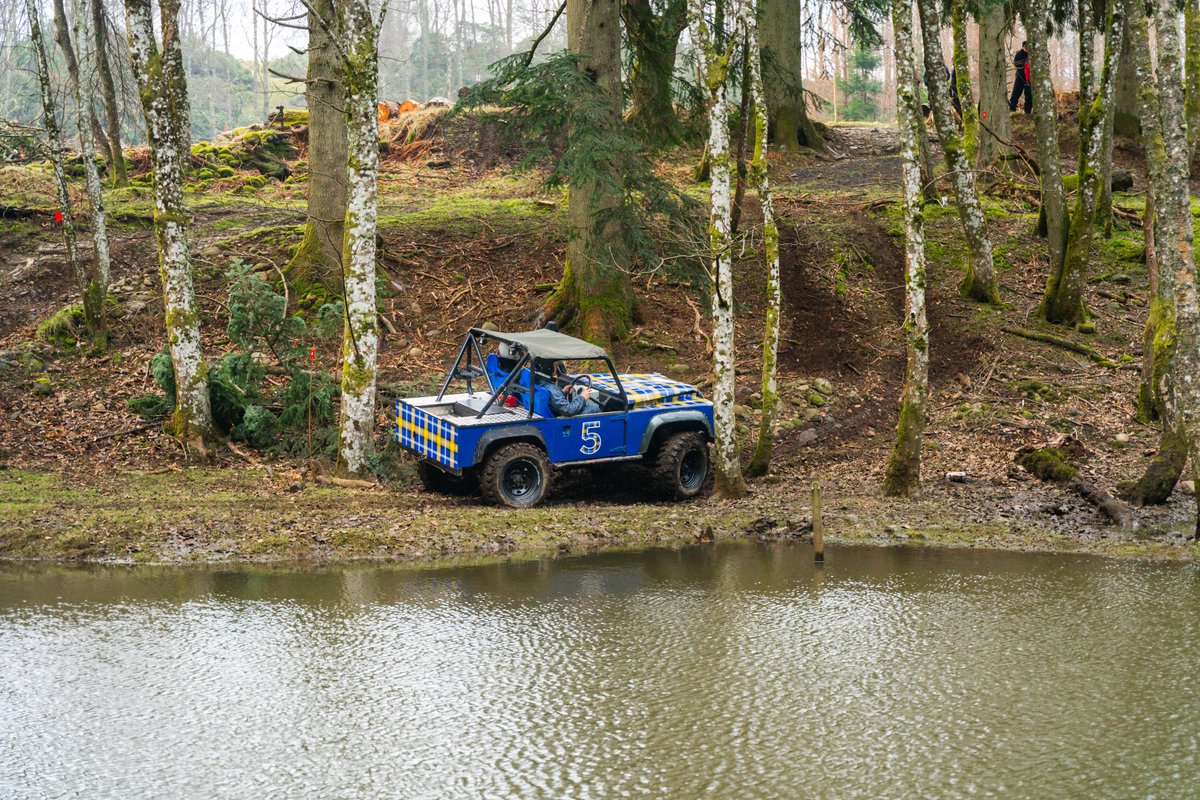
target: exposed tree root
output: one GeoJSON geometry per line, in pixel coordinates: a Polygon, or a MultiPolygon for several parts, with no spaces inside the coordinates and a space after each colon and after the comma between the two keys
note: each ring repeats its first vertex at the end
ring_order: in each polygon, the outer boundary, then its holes
{"type": "Polygon", "coordinates": [[[1073,352],[1084,355],[1094,362],[1103,366],[1116,368],[1118,364],[1093,348],[1087,346],[1056,335],[1006,325],[1001,327],[1002,331],[1018,337],[1049,344],[1073,352]]]}

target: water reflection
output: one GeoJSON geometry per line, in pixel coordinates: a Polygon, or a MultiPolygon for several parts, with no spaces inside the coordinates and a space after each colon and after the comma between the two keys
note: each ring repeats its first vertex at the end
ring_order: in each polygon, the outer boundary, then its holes
{"type": "Polygon", "coordinates": [[[425,571],[368,567],[309,571],[269,569],[19,568],[0,571],[0,797],[86,796],[91,797],[735,797],[1176,797],[1200,794],[1200,705],[1189,674],[1200,661],[1200,574],[1188,568],[1055,556],[913,550],[839,549],[817,570],[806,547],[741,545],[425,571]]]}

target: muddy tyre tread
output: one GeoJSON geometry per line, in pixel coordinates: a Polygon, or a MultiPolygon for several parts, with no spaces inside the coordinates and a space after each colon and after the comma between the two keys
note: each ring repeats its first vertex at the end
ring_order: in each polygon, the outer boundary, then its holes
{"type": "Polygon", "coordinates": [[[514,508],[529,508],[537,505],[550,493],[551,471],[549,460],[544,450],[537,445],[527,442],[519,442],[500,446],[488,456],[479,474],[479,480],[481,495],[486,502],[495,505],[514,508]],[[541,488],[527,501],[516,502],[502,489],[502,481],[506,467],[514,461],[523,458],[528,459],[538,466],[541,476],[541,488]]]}
{"type": "Polygon", "coordinates": [[[679,500],[688,500],[706,496],[712,491],[714,480],[714,475],[706,437],[701,432],[689,431],[669,434],[657,450],[653,460],[652,469],[654,479],[660,493],[668,499],[679,500]],[[706,473],[697,489],[689,489],[680,480],[680,466],[685,455],[694,448],[699,448],[704,455],[706,473]]]}

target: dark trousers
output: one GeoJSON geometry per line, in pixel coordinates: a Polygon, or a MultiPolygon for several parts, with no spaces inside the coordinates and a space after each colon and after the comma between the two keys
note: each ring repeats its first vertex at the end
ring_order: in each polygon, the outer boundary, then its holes
{"type": "Polygon", "coordinates": [[[1012,91],[1009,102],[1010,111],[1016,112],[1018,102],[1023,93],[1024,96],[1024,113],[1029,114],[1032,112],[1032,96],[1030,83],[1026,81],[1022,70],[1017,70],[1012,91]]]}

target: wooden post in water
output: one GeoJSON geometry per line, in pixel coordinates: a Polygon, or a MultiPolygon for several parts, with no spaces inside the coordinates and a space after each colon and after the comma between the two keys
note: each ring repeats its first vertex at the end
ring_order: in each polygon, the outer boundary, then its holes
{"type": "Polygon", "coordinates": [[[814,553],[816,563],[824,563],[824,526],[821,508],[821,491],[819,482],[814,482],[812,486],[811,506],[814,553]]]}

